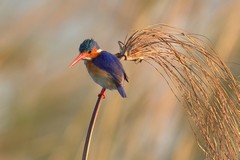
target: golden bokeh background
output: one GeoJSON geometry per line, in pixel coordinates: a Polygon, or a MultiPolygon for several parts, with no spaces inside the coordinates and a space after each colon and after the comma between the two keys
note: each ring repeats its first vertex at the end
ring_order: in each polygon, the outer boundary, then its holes
{"type": "MultiPolygon", "coordinates": [[[[92,81],[82,62],[72,68],[67,67],[77,55],[79,45],[85,38],[94,38],[104,50],[114,53],[119,52],[118,41],[123,41],[127,35],[138,29],[157,23],[163,23],[208,37],[213,47],[221,58],[230,68],[239,80],[240,70],[240,0],[140,0],[107,0],[103,1],[91,0],[64,0],[60,1],[54,0],[31,1],[4,0],[0,2],[0,119],[0,160],[74,160],[81,159],[84,142],[90,117],[98,94],[102,88],[92,81]]],[[[132,62],[122,62],[131,82],[124,85],[128,98],[123,100],[116,91],[107,91],[106,98],[103,102],[94,132],[89,156],[89,160],[166,160],[204,160],[204,154],[197,145],[196,141],[189,125],[182,106],[177,100],[162,77],[156,70],[146,63],[136,64],[132,62]]]]}

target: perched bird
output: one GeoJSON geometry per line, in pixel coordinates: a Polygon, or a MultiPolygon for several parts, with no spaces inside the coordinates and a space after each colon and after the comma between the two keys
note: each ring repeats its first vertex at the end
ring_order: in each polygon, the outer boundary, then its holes
{"type": "Polygon", "coordinates": [[[105,97],[104,93],[106,89],[113,90],[113,89],[117,89],[121,96],[124,98],[126,97],[126,94],[124,90],[123,85],[124,80],[128,82],[128,78],[119,59],[114,55],[106,51],[103,51],[99,46],[95,40],[91,39],[85,39],[80,45],[79,50],[79,54],[76,58],[71,64],[70,66],[74,65],[81,60],[84,60],[84,62],[88,71],[88,72],[94,81],[98,84],[103,87],[103,89],[99,95],[99,96],[103,95],[103,97],[105,97]]]}

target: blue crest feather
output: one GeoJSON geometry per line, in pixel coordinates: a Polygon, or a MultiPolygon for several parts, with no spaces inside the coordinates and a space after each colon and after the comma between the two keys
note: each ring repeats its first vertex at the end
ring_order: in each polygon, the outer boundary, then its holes
{"type": "Polygon", "coordinates": [[[87,39],[83,41],[80,45],[79,50],[81,53],[85,51],[90,51],[94,48],[100,49],[98,48],[100,48],[96,41],[95,41],[92,39],[87,39]]]}

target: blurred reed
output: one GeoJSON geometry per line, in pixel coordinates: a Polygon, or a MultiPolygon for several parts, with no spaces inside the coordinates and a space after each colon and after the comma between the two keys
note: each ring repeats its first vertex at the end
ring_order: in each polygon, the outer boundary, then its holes
{"type": "Polygon", "coordinates": [[[200,147],[205,153],[207,159],[239,159],[240,155],[240,87],[227,66],[220,60],[213,49],[203,40],[201,38],[206,38],[202,36],[185,32],[181,30],[162,24],[148,27],[142,30],[138,30],[128,37],[124,43],[119,42],[120,48],[120,52],[118,56],[123,59],[138,62],[144,61],[152,65],[162,76],[165,79],[176,96],[185,106],[185,110],[190,118],[190,122],[195,135],[200,147]],[[161,73],[158,68],[159,66],[164,70],[165,74],[161,73]],[[157,66],[151,62],[156,62],[157,66]]]}

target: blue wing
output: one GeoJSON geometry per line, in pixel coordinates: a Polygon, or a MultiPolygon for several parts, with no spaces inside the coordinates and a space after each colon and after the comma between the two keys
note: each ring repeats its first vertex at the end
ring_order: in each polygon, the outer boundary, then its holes
{"type": "Polygon", "coordinates": [[[94,64],[103,70],[104,70],[109,73],[113,78],[113,80],[116,84],[118,88],[119,84],[120,86],[122,81],[123,76],[125,80],[128,81],[127,76],[125,72],[121,63],[118,58],[114,55],[105,51],[102,51],[96,58],[92,59],[92,63],[94,64]]]}

